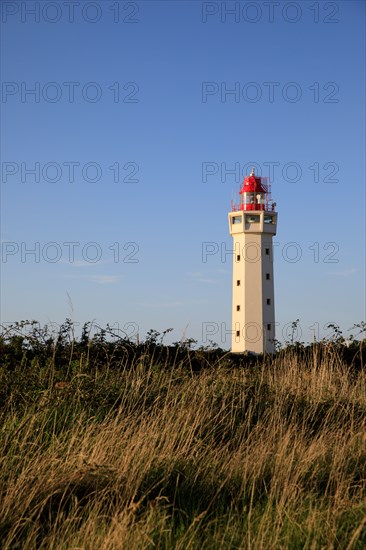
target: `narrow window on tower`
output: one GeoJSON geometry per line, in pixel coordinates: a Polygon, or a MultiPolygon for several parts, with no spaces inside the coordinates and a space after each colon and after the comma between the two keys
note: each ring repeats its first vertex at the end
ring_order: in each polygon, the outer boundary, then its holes
{"type": "Polygon", "coordinates": [[[268,273],[266,273],[266,280],[270,280],[270,274],[268,273]]]}
{"type": "Polygon", "coordinates": [[[267,330],[270,331],[271,329],[271,324],[267,324],[267,330]]]}
{"type": "Polygon", "coordinates": [[[236,337],[240,337],[240,331],[236,331],[236,337]]]}
{"type": "Polygon", "coordinates": [[[237,280],[237,286],[240,286],[240,280],[237,280]]]}
{"type": "Polygon", "coordinates": [[[267,298],[266,302],[267,300],[267,305],[271,305],[271,300],[272,299],[268,298],[267,298]]]}
{"type": "Polygon", "coordinates": [[[240,255],[237,255],[237,262],[241,261],[240,260],[240,255]]]}
{"type": "Polygon", "coordinates": [[[267,248],[266,247],[265,252],[266,255],[270,255],[270,250],[271,249],[267,248]]]}
{"type": "Polygon", "coordinates": [[[240,305],[237,305],[236,308],[237,311],[240,311],[240,305]]]}

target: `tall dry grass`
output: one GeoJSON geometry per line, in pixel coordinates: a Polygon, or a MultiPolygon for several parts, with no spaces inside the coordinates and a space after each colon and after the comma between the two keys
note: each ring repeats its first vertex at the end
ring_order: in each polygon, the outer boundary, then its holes
{"type": "Polygon", "coordinates": [[[177,548],[310,549],[360,549],[366,546],[366,446],[365,429],[366,407],[366,376],[364,372],[354,374],[342,363],[334,350],[302,360],[295,352],[250,369],[227,369],[220,364],[197,375],[181,368],[139,363],[118,372],[99,372],[97,377],[80,370],[69,383],[50,388],[42,386],[42,373],[28,390],[24,389],[24,403],[19,402],[22,392],[17,388],[12,398],[8,397],[1,438],[1,467],[0,538],[4,549],[26,548],[103,549],[177,548]]]}

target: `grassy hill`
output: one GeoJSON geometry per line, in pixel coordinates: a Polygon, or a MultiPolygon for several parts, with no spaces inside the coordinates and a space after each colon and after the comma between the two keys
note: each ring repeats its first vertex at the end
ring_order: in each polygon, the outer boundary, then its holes
{"type": "Polygon", "coordinates": [[[55,338],[36,325],[13,325],[1,339],[0,396],[1,409],[0,532],[1,548],[128,549],[154,548],[331,549],[363,549],[366,544],[366,388],[365,351],[360,341],[346,348],[339,339],[306,347],[293,343],[272,357],[234,356],[218,349],[190,350],[192,341],[165,347],[153,330],[145,343],[136,345],[123,338],[108,340],[106,330],[91,338],[85,330],[78,341],[73,338],[70,322],[55,338]]]}

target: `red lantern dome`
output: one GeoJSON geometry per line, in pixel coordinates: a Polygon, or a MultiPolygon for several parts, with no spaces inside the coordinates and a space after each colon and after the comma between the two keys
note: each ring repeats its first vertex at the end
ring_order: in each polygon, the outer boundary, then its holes
{"type": "Polygon", "coordinates": [[[255,176],[253,167],[251,174],[244,178],[241,190],[239,191],[240,197],[240,205],[232,205],[232,210],[245,210],[252,211],[275,210],[275,203],[272,202],[270,198],[270,186],[267,178],[255,176]]]}

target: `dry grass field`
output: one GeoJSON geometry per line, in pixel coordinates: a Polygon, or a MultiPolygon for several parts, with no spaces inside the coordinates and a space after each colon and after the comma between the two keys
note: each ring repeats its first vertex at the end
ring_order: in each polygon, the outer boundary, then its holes
{"type": "Polygon", "coordinates": [[[346,365],[335,346],[319,346],[303,355],[291,347],[272,358],[265,358],[250,366],[230,366],[225,356],[197,372],[176,361],[174,365],[147,354],[121,360],[118,367],[92,367],[85,353],[67,365],[67,372],[57,370],[54,362],[41,364],[35,355],[30,363],[1,366],[1,458],[0,541],[3,549],[170,549],[364,549],[366,544],[366,371],[346,365]]]}

